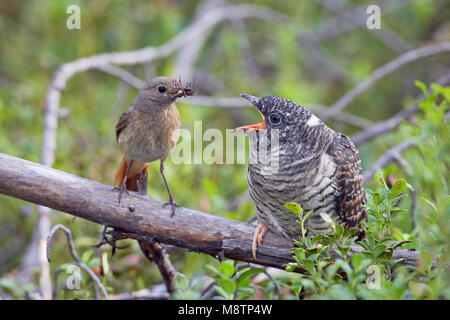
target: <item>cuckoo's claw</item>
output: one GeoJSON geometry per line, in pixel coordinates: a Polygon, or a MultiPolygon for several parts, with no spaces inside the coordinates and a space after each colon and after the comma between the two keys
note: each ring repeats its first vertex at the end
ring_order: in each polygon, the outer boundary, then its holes
{"type": "Polygon", "coordinates": [[[252,250],[253,257],[256,261],[256,256],[257,246],[262,244],[262,241],[265,234],[268,230],[268,228],[263,224],[261,223],[256,227],[255,232],[253,237],[252,250]]]}

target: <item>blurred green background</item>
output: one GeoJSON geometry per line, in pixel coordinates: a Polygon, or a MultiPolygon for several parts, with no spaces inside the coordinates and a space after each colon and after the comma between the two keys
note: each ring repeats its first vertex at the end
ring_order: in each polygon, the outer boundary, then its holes
{"type": "MultiPolygon", "coordinates": [[[[216,26],[202,44],[194,63],[196,85],[199,95],[233,97],[245,92],[258,96],[279,95],[305,105],[330,105],[350,89],[370,75],[373,70],[410,49],[450,40],[449,2],[444,0],[381,1],[382,31],[355,26],[342,15],[326,8],[325,1],[279,1],[262,0],[250,2],[278,11],[290,18],[283,26],[259,19],[236,20],[231,17],[216,26]]],[[[208,9],[223,5],[250,3],[239,1],[110,1],[106,0],[66,1],[0,1],[0,152],[39,162],[43,135],[43,110],[47,89],[53,73],[63,63],[98,53],[126,51],[165,43],[201,16],[207,15],[208,9]],[[81,7],[81,30],[70,30],[66,27],[67,7],[73,4],[81,7]]],[[[55,168],[112,185],[115,171],[122,156],[114,137],[114,127],[119,117],[135,98],[137,90],[109,75],[94,70],[81,73],[70,79],[59,104],[66,112],[59,122],[55,168]]],[[[166,174],[177,204],[233,219],[245,221],[254,215],[253,203],[245,198],[247,165],[173,165],[170,160],[166,166],[166,174]]],[[[437,80],[449,67],[448,54],[410,64],[386,77],[348,106],[344,111],[375,122],[387,119],[407,106],[421,93],[413,81],[419,80],[427,84],[437,80]]],[[[34,229],[37,218],[35,206],[19,200],[0,195],[0,274],[14,274],[34,229]]],[[[114,293],[138,290],[161,282],[157,268],[143,258],[135,241],[126,240],[127,249],[120,250],[110,262],[112,272],[106,281],[114,293]]],[[[182,100],[177,103],[185,129],[191,129],[195,120],[203,120],[203,129],[218,128],[222,130],[260,121],[258,113],[252,108],[224,108],[184,104],[182,100]]],[[[72,230],[78,252],[84,253],[92,265],[98,264],[100,252],[90,247],[96,243],[101,226],[59,212],[51,214],[52,224],[62,223],[72,230]]],[[[147,64],[125,68],[142,79],[161,75],[180,76],[178,64],[184,54],[183,48],[174,54],[147,64]]],[[[203,275],[205,264],[214,262],[212,257],[175,248],[168,248],[176,269],[190,278],[203,275]]],[[[394,131],[359,147],[363,169],[367,169],[385,151],[407,138],[407,134],[394,131]]],[[[158,171],[158,164],[153,163],[149,175],[149,195],[165,202],[167,195],[158,171]]],[[[52,250],[52,270],[71,261],[64,238],[58,235],[52,250]]],[[[364,8],[373,1],[335,1],[342,12],[351,12],[355,8],[364,8]]],[[[350,136],[359,131],[359,127],[331,120],[326,124],[350,136]]],[[[393,222],[405,233],[413,229],[410,216],[403,216],[393,222]]],[[[422,191],[418,173],[424,169],[415,167],[408,181],[422,191]]],[[[393,163],[385,170],[397,176],[406,176],[406,172],[393,163]]],[[[101,248],[103,252],[110,254],[109,248],[101,248]]],[[[410,207],[410,200],[405,200],[404,205],[410,207]]]]}

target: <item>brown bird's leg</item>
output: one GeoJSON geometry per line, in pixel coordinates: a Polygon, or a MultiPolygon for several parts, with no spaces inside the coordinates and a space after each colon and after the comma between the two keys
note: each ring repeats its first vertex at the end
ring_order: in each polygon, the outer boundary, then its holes
{"type": "Polygon", "coordinates": [[[113,190],[118,190],[119,192],[118,199],[119,205],[121,200],[122,195],[124,192],[128,194],[129,194],[126,188],[126,180],[127,182],[129,172],[131,167],[133,163],[133,160],[130,160],[130,162],[128,165],[125,176],[121,185],[118,189],[116,186],[113,190]]]}
{"type": "Polygon", "coordinates": [[[138,192],[142,195],[147,195],[147,191],[148,181],[147,183],[148,172],[146,171],[140,173],[140,177],[138,181],[137,182],[138,192]]]}
{"type": "Polygon", "coordinates": [[[165,160],[161,160],[160,168],[160,172],[162,176],[167,190],[169,195],[169,202],[164,204],[163,207],[170,204],[172,208],[172,212],[170,217],[172,218],[175,213],[175,208],[180,206],[174,202],[174,201],[173,197],[167,182],[164,172],[164,166],[165,160]]]}
{"type": "Polygon", "coordinates": [[[261,245],[262,244],[262,240],[265,234],[268,230],[268,229],[263,223],[259,223],[255,230],[254,237],[253,235],[252,252],[253,256],[256,261],[256,257],[257,245],[261,245]]]}

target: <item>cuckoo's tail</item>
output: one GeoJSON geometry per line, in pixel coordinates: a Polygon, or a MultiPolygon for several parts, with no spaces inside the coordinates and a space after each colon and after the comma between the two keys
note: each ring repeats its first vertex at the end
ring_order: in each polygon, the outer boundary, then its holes
{"type": "MultiPolygon", "coordinates": [[[[137,183],[139,181],[141,173],[147,172],[148,168],[148,163],[133,161],[132,166],[129,172],[126,183],[126,189],[132,191],[139,191],[137,183]]],[[[116,173],[115,178],[115,186],[120,187],[125,177],[126,173],[130,160],[127,160],[125,156],[124,156],[116,173]]]]}

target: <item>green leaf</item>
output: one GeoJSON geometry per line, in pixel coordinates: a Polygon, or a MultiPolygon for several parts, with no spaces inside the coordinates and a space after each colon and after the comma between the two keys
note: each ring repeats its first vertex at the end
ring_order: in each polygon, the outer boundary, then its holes
{"type": "Polygon", "coordinates": [[[358,270],[361,264],[364,259],[364,255],[360,253],[355,253],[351,258],[352,265],[355,270],[358,270]]]}
{"type": "Polygon", "coordinates": [[[100,265],[100,259],[99,257],[95,257],[91,259],[87,264],[88,267],[90,268],[100,265]]]}
{"type": "Polygon", "coordinates": [[[425,198],[421,197],[420,199],[424,201],[433,208],[433,209],[436,213],[438,210],[435,204],[431,201],[425,198]]]}
{"type": "Polygon", "coordinates": [[[339,239],[340,238],[343,236],[344,232],[344,227],[341,225],[336,225],[336,235],[339,239]]]}
{"type": "Polygon", "coordinates": [[[236,289],[236,285],[235,281],[232,280],[227,278],[216,279],[217,282],[220,286],[226,292],[229,297],[233,295],[236,289]]]}
{"type": "Polygon", "coordinates": [[[284,207],[290,210],[300,216],[302,212],[302,209],[300,205],[294,202],[290,202],[285,204],[284,203],[284,207]]]}
{"type": "Polygon", "coordinates": [[[407,196],[406,194],[402,194],[398,196],[393,199],[392,202],[391,202],[393,206],[397,204],[398,202],[398,201],[407,196]]]}
{"type": "Polygon", "coordinates": [[[237,276],[238,281],[241,281],[249,278],[253,276],[254,275],[261,273],[264,273],[265,270],[262,268],[252,268],[254,269],[246,270],[246,271],[242,273],[238,273],[237,276]]]}
{"type": "Polygon", "coordinates": [[[226,291],[221,287],[217,285],[214,286],[214,287],[217,293],[225,299],[229,299],[229,297],[226,291]]]}
{"type": "Polygon", "coordinates": [[[358,228],[356,228],[352,227],[354,228],[349,228],[349,229],[345,231],[344,235],[348,237],[350,237],[354,235],[360,231],[358,228]]]}
{"type": "Polygon", "coordinates": [[[425,96],[428,96],[428,89],[426,85],[422,82],[418,80],[417,79],[414,83],[416,87],[418,87],[422,92],[425,96]]]}
{"type": "Polygon", "coordinates": [[[286,264],[285,268],[287,272],[294,272],[296,270],[297,266],[295,263],[290,263],[286,264]]]}
{"type": "Polygon", "coordinates": [[[377,182],[386,188],[387,188],[387,186],[385,182],[383,173],[379,172],[375,173],[374,177],[377,182]]]}
{"type": "Polygon", "coordinates": [[[249,286],[252,280],[250,279],[252,278],[248,278],[243,280],[242,280],[238,282],[238,286],[236,287],[241,288],[245,288],[249,286]]]}
{"type": "Polygon", "coordinates": [[[379,244],[374,248],[374,250],[372,252],[375,257],[377,257],[383,253],[384,253],[387,247],[385,245],[379,244]]]}
{"type": "Polygon", "coordinates": [[[222,262],[219,270],[220,270],[222,275],[226,277],[230,277],[235,273],[235,269],[234,264],[232,260],[226,260],[222,262]]]}
{"type": "Polygon", "coordinates": [[[207,269],[213,272],[214,274],[219,275],[221,274],[216,268],[208,264],[207,266],[206,264],[206,269],[207,269]]]}
{"type": "Polygon", "coordinates": [[[395,249],[403,245],[404,244],[412,242],[411,240],[404,240],[400,241],[394,241],[390,243],[389,247],[393,249],[395,249]]]}
{"type": "Polygon", "coordinates": [[[400,178],[395,181],[390,190],[389,199],[393,199],[403,192],[407,187],[407,183],[405,179],[400,178]]]}
{"type": "Polygon", "coordinates": [[[304,259],[303,258],[301,267],[303,268],[312,275],[315,271],[314,263],[313,261],[306,259],[304,259]]]}
{"type": "Polygon", "coordinates": [[[296,296],[300,296],[299,295],[301,291],[303,286],[301,282],[295,282],[290,288],[295,294],[296,296]]]}
{"type": "Polygon", "coordinates": [[[93,251],[91,251],[87,250],[89,251],[84,251],[81,256],[81,260],[85,263],[90,259],[93,253],[93,251]]]}

